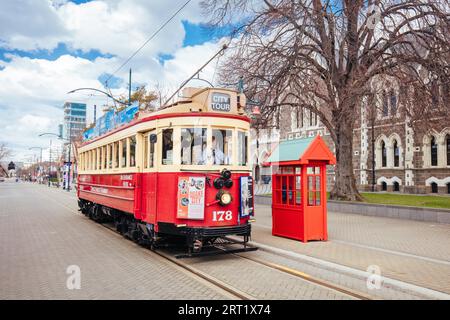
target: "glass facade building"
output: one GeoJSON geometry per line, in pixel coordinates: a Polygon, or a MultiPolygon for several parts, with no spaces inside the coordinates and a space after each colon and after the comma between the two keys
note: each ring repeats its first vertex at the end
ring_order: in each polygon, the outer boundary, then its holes
{"type": "Polygon", "coordinates": [[[82,135],[83,130],[86,128],[86,104],[80,103],[66,102],[64,105],[64,138],[66,139],[75,140],[79,139],[82,135]]]}

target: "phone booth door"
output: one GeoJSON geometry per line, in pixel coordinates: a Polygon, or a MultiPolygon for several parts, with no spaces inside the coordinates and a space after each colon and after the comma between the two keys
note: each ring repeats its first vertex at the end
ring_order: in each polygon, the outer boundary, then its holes
{"type": "Polygon", "coordinates": [[[308,239],[321,240],[327,240],[326,201],[325,172],[326,166],[322,164],[311,164],[305,167],[306,173],[306,188],[305,217],[306,234],[308,239]]]}

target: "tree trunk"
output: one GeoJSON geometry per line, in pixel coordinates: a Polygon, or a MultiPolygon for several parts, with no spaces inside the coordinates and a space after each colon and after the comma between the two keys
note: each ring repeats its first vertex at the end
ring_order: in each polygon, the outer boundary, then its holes
{"type": "Polygon", "coordinates": [[[349,114],[343,119],[335,120],[336,128],[336,141],[335,145],[336,151],[336,158],[337,162],[335,168],[335,178],[336,178],[334,187],[330,195],[330,199],[335,200],[358,201],[362,201],[363,199],[357,189],[353,169],[353,119],[350,119],[354,116],[349,114]]]}

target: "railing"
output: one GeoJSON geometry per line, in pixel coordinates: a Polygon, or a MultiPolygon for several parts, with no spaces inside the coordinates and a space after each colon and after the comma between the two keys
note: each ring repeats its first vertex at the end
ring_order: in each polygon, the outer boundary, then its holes
{"type": "Polygon", "coordinates": [[[257,195],[270,195],[272,192],[272,184],[271,182],[267,184],[255,184],[254,189],[254,194],[257,195]]]}

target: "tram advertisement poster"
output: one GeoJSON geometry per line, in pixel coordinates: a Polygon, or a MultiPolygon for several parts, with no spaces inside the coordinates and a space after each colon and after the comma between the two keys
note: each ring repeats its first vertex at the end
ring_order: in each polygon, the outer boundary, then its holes
{"type": "Polygon", "coordinates": [[[240,215],[241,217],[245,217],[250,215],[253,216],[254,212],[253,185],[253,181],[252,177],[248,176],[246,177],[241,177],[240,180],[240,215]]]}
{"type": "Polygon", "coordinates": [[[177,219],[196,219],[200,220],[204,219],[205,186],[205,177],[179,177],[178,182],[178,192],[177,219]]]}

